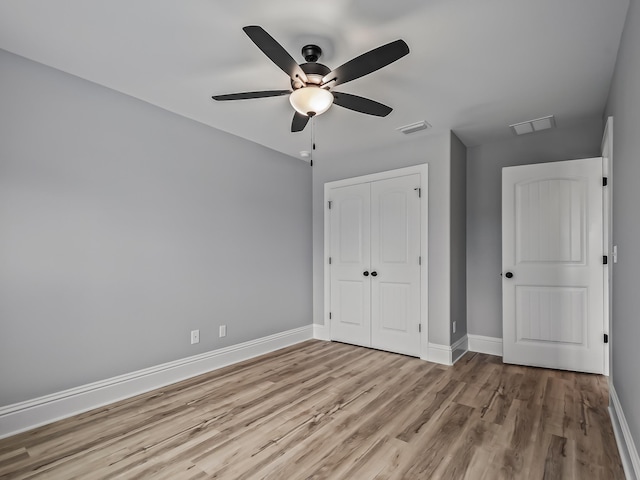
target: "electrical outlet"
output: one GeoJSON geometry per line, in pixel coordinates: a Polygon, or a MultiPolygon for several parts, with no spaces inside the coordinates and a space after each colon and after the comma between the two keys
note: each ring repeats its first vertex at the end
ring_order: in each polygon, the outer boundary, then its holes
{"type": "Polygon", "coordinates": [[[452,327],[453,333],[456,333],[456,321],[453,321],[452,327]]]}
{"type": "Polygon", "coordinates": [[[195,344],[199,343],[199,330],[192,330],[191,333],[191,344],[195,344]]]}
{"type": "Polygon", "coordinates": [[[221,325],[219,328],[219,337],[225,337],[226,335],[226,325],[221,325]]]}

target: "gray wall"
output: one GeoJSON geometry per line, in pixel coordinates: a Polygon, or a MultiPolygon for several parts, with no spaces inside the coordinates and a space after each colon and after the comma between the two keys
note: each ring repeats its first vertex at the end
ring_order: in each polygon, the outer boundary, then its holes
{"type": "Polygon", "coordinates": [[[213,129],[94,84],[7,53],[0,50],[0,113],[0,406],[17,402],[199,353],[311,324],[311,168],[305,163],[213,129]],[[201,344],[190,346],[189,331],[200,328],[201,344]],[[219,324],[227,324],[228,337],[217,339],[219,324]]]}
{"type": "Polygon", "coordinates": [[[466,273],[466,201],[467,179],[466,175],[467,149],[457,137],[451,134],[451,190],[450,194],[451,214],[451,303],[451,322],[456,321],[456,334],[451,329],[451,345],[467,334],[466,273]]]}
{"type": "Polygon", "coordinates": [[[625,28],[623,34],[606,114],[614,116],[613,140],[613,244],[618,246],[618,263],[613,266],[613,312],[611,338],[612,346],[612,380],[636,446],[640,447],[640,374],[638,368],[640,364],[640,350],[637,345],[640,338],[640,297],[639,293],[640,277],[640,224],[638,211],[640,206],[640,137],[639,132],[640,116],[640,7],[637,0],[631,0],[625,28]]]}
{"type": "Polygon", "coordinates": [[[420,133],[386,149],[363,150],[341,158],[318,158],[313,164],[313,231],[314,267],[314,323],[322,325],[328,324],[328,318],[324,318],[324,276],[323,272],[324,264],[324,183],[331,181],[421,164],[428,163],[429,189],[428,195],[429,209],[429,341],[443,345],[450,345],[450,222],[450,165],[451,133],[420,133]]]}
{"type": "Polygon", "coordinates": [[[502,168],[508,166],[594,157],[601,156],[600,147],[603,131],[603,121],[597,118],[583,124],[525,135],[506,141],[475,147],[468,149],[467,176],[467,327],[469,334],[502,338],[501,231],[501,182],[502,168]]]}

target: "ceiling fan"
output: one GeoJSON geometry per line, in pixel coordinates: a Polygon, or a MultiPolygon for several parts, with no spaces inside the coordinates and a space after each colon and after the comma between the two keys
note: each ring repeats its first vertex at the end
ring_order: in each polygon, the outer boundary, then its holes
{"type": "Polygon", "coordinates": [[[298,64],[284,48],[260,26],[247,26],[242,29],[262,52],[291,78],[291,89],[256,91],[212,96],[214,100],[220,101],[250,99],[289,95],[290,102],[295,111],[291,127],[291,132],[299,132],[303,130],[311,117],[325,112],[333,104],[365,114],[383,117],[391,112],[392,108],[376,101],[359,96],[330,90],[336,86],[354,80],[380,69],[396,61],[409,53],[409,46],[402,40],[397,40],[367,52],[349,61],[333,70],[317,62],[323,51],[316,45],[305,45],[301,51],[307,63],[298,64]]]}

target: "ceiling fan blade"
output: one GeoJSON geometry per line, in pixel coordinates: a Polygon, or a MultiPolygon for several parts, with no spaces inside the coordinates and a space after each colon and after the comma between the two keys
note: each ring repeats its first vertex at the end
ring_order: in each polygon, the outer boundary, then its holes
{"type": "Polygon", "coordinates": [[[269,97],[280,96],[286,95],[292,92],[289,90],[269,90],[267,91],[262,91],[246,92],[229,94],[219,95],[212,96],[213,99],[218,101],[235,100],[252,99],[269,97]]]}
{"type": "Polygon", "coordinates": [[[260,26],[244,26],[243,30],[262,52],[294,80],[298,79],[306,84],[308,80],[305,73],[287,51],[272,37],[260,26]]]}
{"type": "Polygon", "coordinates": [[[306,126],[308,122],[310,117],[301,114],[295,111],[291,127],[291,132],[299,132],[303,131],[306,126]]]}
{"type": "Polygon", "coordinates": [[[396,61],[409,53],[409,46],[402,40],[397,40],[372,50],[353,59],[338,67],[322,78],[322,86],[333,81],[331,87],[348,82],[378,70],[396,61]]]}
{"type": "Polygon", "coordinates": [[[362,113],[382,117],[387,116],[393,109],[388,106],[370,99],[350,94],[333,91],[334,101],[333,103],[342,107],[362,113]]]}

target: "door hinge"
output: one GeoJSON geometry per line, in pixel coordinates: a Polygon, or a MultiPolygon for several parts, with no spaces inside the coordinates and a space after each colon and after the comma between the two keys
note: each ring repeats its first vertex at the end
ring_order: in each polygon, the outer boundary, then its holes
{"type": "Polygon", "coordinates": [[[330,266],[332,263],[332,259],[333,258],[329,257],[329,262],[330,266]]]}
{"type": "Polygon", "coordinates": [[[333,313],[329,312],[329,317],[330,321],[332,318],[332,314],[333,313]]]}
{"type": "Polygon", "coordinates": [[[605,255],[603,257],[603,265],[607,265],[608,263],[608,257],[609,256],[605,255]]]}
{"type": "Polygon", "coordinates": [[[416,191],[417,191],[419,199],[420,197],[421,199],[421,189],[422,188],[418,187],[413,189],[416,191]]]}
{"type": "Polygon", "coordinates": [[[421,264],[421,256],[419,256],[418,263],[420,266],[421,264]]]}
{"type": "Polygon", "coordinates": [[[328,201],[328,209],[331,209],[332,207],[332,201],[328,201]]]}
{"type": "Polygon", "coordinates": [[[609,343],[609,339],[608,334],[605,333],[604,336],[604,342],[605,344],[609,343]]]}
{"type": "Polygon", "coordinates": [[[418,326],[418,330],[421,334],[421,324],[419,324],[418,326]]]}
{"type": "Polygon", "coordinates": [[[608,177],[603,177],[602,181],[602,185],[605,186],[609,185],[608,184],[608,177]]]}

